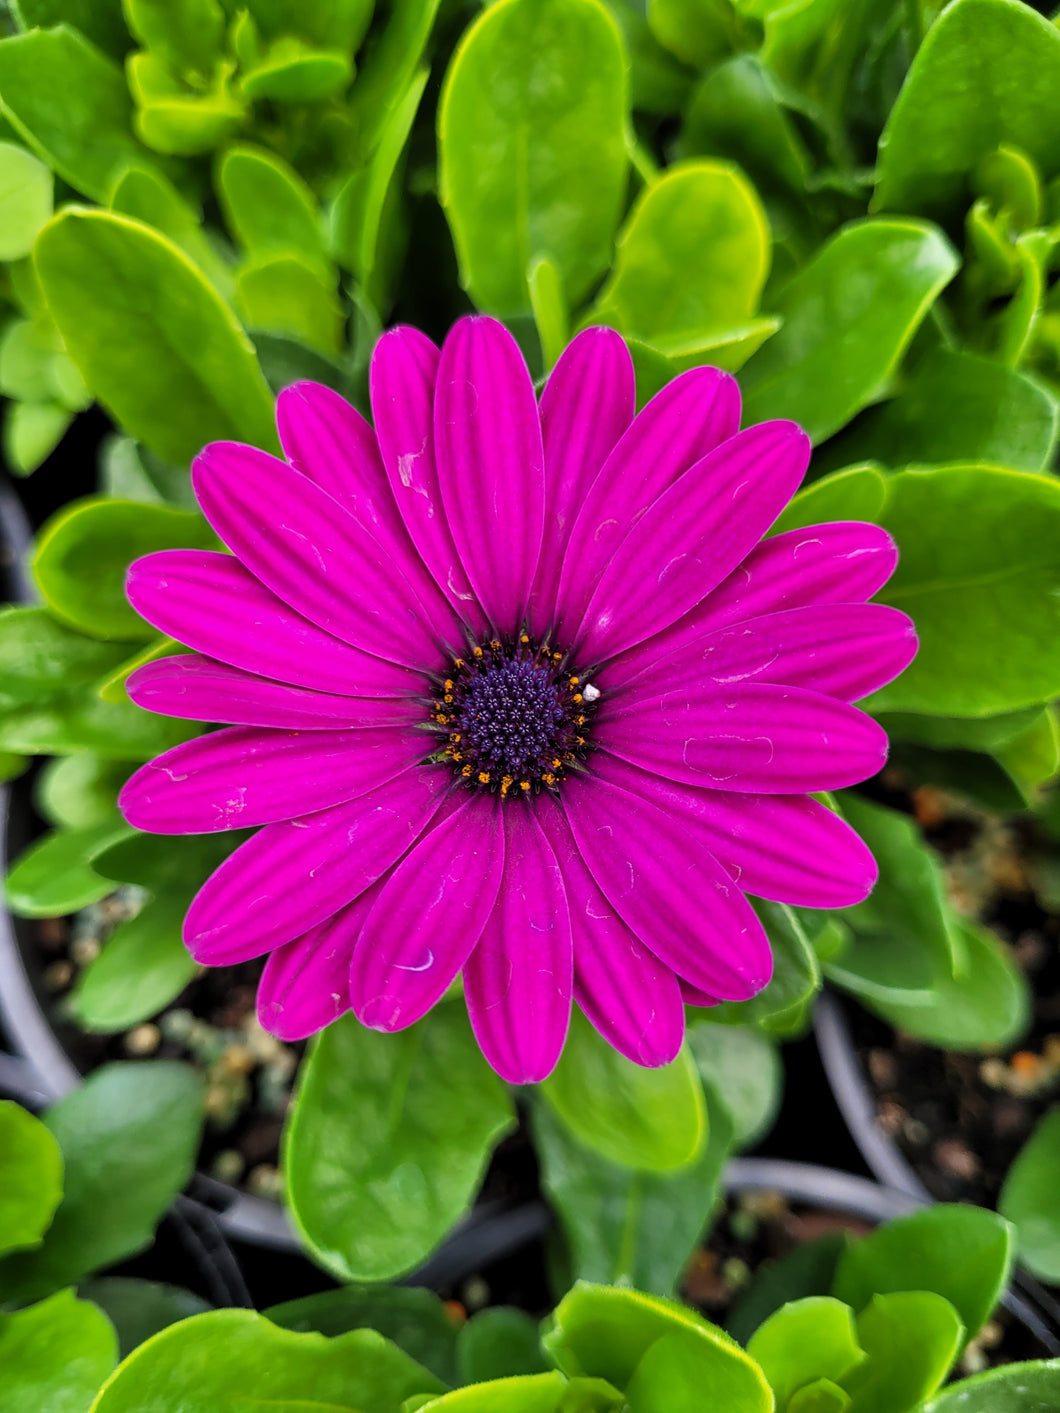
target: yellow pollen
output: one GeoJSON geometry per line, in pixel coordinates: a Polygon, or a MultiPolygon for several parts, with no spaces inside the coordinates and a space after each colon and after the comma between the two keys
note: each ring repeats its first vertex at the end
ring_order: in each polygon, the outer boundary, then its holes
{"type": "Polygon", "coordinates": [[[479,773],[478,778],[479,783],[484,784],[488,784],[490,781],[490,774],[484,771],[479,773]]]}
{"type": "Polygon", "coordinates": [[[531,788],[531,782],[528,780],[524,780],[520,782],[520,788],[525,792],[529,792],[531,788]]]}
{"type": "Polygon", "coordinates": [[[455,684],[452,679],[446,679],[444,686],[446,692],[452,692],[454,688],[455,684]]]}
{"type": "Polygon", "coordinates": [[[465,765],[462,769],[461,774],[465,777],[470,777],[472,773],[472,767],[469,765],[465,765]]]}
{"type": "Polygon", "coordinates": [[[569,679],[569,685],[573,687],[578,685],[580,680],[578,676],[571,676],[569,679]]]}
{"type": "Polygon", "coordinates": [[[480,659],[483,655],[483,651],[481,647],[477,646],[473,648],[473,656],[480,659]]]}
{"type": "Polygon", "coordinates": [[[575,693],[572,698],[573,702],[577,703],[581,703],[583,699],[582,693],[575,693]]]}

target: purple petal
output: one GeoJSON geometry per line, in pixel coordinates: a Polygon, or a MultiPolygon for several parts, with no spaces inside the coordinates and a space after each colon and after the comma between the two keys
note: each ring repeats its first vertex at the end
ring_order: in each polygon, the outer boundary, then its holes
{"type": "Polygon", "coordinates": [[[725,1000],[748,1000],[767,984],[773,971],[769,942],[758,918],[728,873],[709,851],[710,834],[688,819],[676,820],[661,809],[597,776],[569,778],[564,785],[565,809],[577,847],[603,893],[634,933],[677,975],[725,1000]]]}
{"type": "Polygon", "coordinates": [[[458,553],[479,601],[494,628],[501,633],[516,633],[523,619],[541,548],[544,498],[543,452],[539,417],[531,379],[518,345],[502,324],[488,317],[468,317],[457,322],[445,341],[439,366],[435,400],[435,444],[443,503],[458,553]]]}
{"type": "Polygon", "coordinates": [[[574,636],[582,661],[600,661],[666,628],[706,596],[746,557],[794,494],[808,466],[811,443],[795,423],[778,421],[757,425],[737,434],[685,472],[647,511],[615,553],[594,592],[582,623],[574,636]]]}
{"type": "Polygon", "coordinates": [[[350,647],[314,625],[276,597],[233,557],[216,551],[166,550],[147,555],[131,564],[126,581],[127,597],[136,611],[159,630],[183,644],[227,664],[277,681],[360,697],[400,697],[423,691],[423,676],[350,647]]]}
{"type": "Polygon", "coordinates": [[[448,771],[415,767],[367,795],[308,816],[265,827],[229,856],[206,882],[191,904],[185,923],[183,940],[197,961],[207,965],[226,965],[251,959],[297,937],[355,899],[412,846],[439,807],[452,781],[448,771]]]}
{"type": "Polygon", "coordinates": [[[609,666],[595,677],[598,686],[616,688],[616,700],[624,700],[628,690],[645,697],[661,695],[678,683],[725,686],[750,680],[805,688],[846,701],[859,700],[899,675],[914,657],[918,643],[912,620],[898,610],[879,604],[827,604],[787,610],[742,622],[678,645],[667,654],[639,667],[634,654],[619,666],[609,666]]]}
{"type": "Polygon", "coordinates": [[[277,425],[287,461],[340,503],[367,529],[384,553],[398,563],[424,607],[445,622],[450,615],[436,582],[424,565],[410,539],[389,486],[374,432],[361,414],[332,389],[313,382],[299,382],[281,391],[277,401],[277,425]]]}
{"type": "Polygon", "coordinates": [[[450,613],[447,622],[423,607],[404,573],[407,560],[391,558],[363,525],[309,479],[270,454],[237,443],[219,442],[210,444],[192,463],[192,484],[206,518],[235,555],[262,583],[307,619],[346,642],[386,660],[414,667],[438,664],[440,642],[457,640],[457,623],[450,613]]]}
{"type": "Polygon", "coordinates": [[[602,751],[593,756],[594,771],[603,779],[663,809],[680,826],[695,830],[706,848],[724,865],[740,888],[755,896],[795,906],[825,908],[852,907],[869,896],[877,877],[876,863],[862,840],[836,813],[806,796],[740,794],[685,785],[650,774],[602,751]]]}
{"type": "Polygon", "coordinates": [[[413,698],[356,698],[291,686],[242,671],[198,654],[185,654],[151,661],[131,673],[125,684],[131,700],[145,709],[175,717],[207,722],[301,730],[327,730],[420,723],[424,718],[424,705],[413,698]]]}
{"type": "Polygon", "coordinates": [[[613,329],[589,328],[580,333],[567,347],[550,374],[540,401],[545,473],[545,512],[542,551],[533,587],[531,621],[539,634],[552,627],[556,614],[556,598],[563,558],[578,512],[598,472],[633,419],[635,408],[635,379],[632,361],[625,342],[613,329]]]}
{"type": "Polygon", "coordinates": [[[447,799],[440,822],[424,836],[387,881],[364,925],[350,969],[350,997],[353,1010],[364,1025],[386,1031],[400,1030],[417,1021],[437,1002],[465,964],[491,914],[501,881],[504,858],[504,833],[497,801],[461,792],[447,799]]]}
{"type": "Polygon", "coordinates": [[[387,331],[375,345],[370,370],[371,400],[379,447],[391,489],[407,530],[430,572],[451,604],[477,634],[487,625],[457,552],[442,500],[434,447],[434,396],[440,350],[416,329],[404,326],[387,331]]]}
{"type": "Polygon", "coordinates": [[[553,1071],[563,1049],[570,1021],[572,990],[572,953],[571,924],[563,877],[552,849],[535,816],[534,806],[517,801],[503,809],[504,862],[501,886],[488,925],[464,966],[464,988],[471,1024],[485,1058],[502,1078],[513,1084],[539,1083],[553,1071]]]}
{"type": "Polygon", "coordinates": [[[599,717],[593,733],[599,746],[648,771],[690,784],[739,792],[792,793],[839,789],[861,782],[881,770],[887,759],[887,736],[878,723],[851,705],[804,689],[753,683],[736,683],[724,688],[705,688],[693,680],[693,684],[644,700],[635,688],[599,717]]]}
{"type": "Polygon", "coordinates": [[[363,796],[423,759],[433,747],[423,732],[406,727],[377,727],[339,731],[294,732],[237,726],[210,733],[175,747],[137,769],[123,787],[117,802],[129,825],[147,832],[159,834],[204,833],[269,824],[315,812],[363,796]]]}
{"type": "Polygon", "coordinates": [[[679,983],[681,996],[685,1004],[698,1007],[708,1008],[719,1004],[719,999],[692,986],[683,980],[679,983]]]}
{"type": "Polygon", "coordinates": [[[538,817],[560,863],[570,908],[574,956],[574,994],[578,1005],[605,1040],[634,1063],[654,1068],[672,1061],[679,1051],[684,1035],[684,1013],[677,978],[636,936],[625,924],[604,897],[578,851],[561,808],[544,794],[537,802],[538,817]]]}
{"type": "Polygon", "coordinates": [[[610,454],[588,491],[570,533],[557,592],[557,616],[567,636],[582,617],[598,581],[619,545],[652,503],[691,466],[738,431],[741,398],[735,379],[715,368],[692,368],[671,381],[642,409],[610,454]]]}
{"type": "Polygon", "coordinates": [[[263,1029],[289,1043],[306,1038],[325,1028],[349,1009],[348,978],[350,962],[363,921],[375,900],[380,885],[376,883],[348,905],[307,932],[273,951],[266,962],[257,993],[257,1015],[263,1029]]]}

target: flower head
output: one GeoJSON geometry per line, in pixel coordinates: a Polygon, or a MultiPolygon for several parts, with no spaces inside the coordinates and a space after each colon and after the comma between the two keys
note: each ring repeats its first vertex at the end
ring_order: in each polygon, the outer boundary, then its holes
{"type": "Polygon", "coordinates": [[[515,341],[495,320],[468,317],[455,326],[441,351],[413,329],[394,329],[379,341],[370,370],[374,429],[333,391],[305,382],[280,394],[277,419],[286,462],[241,444],[213,443],[195,461],[192,484],[206,517],[232,553],[165,550],[131,566],[128,597],[145,618],[195,652],[146,664],[129,678],[129,695],[147,709],[226,725],[150,761],[125,785],[120,804],[131,825],[166,834],[263,826],[210,876],[188,912],[184,939],[198,962],[222,966],[269,953],[258,996],[261,1023],[282,1038],[303,1038],[351,1008],[365,1025],[393,1031],[417,1021],[461,974],[471,1022],[488,1061],[512,1082],[542,1080],[561,1054],[573,999],[614,1047],[645,1066],[670,1061],[682,1042],[685,1004],[752,997],[771,977],[770,944],[745,894],[811,907],[851,906],[871,891],[876,867],[861,840],[810,793],[854,784],[879,770],[887,747],[881,728],[851,704],[901,672],[916,649],[907,617],[868,601],[895,568],[895,546],[878,526],[844,522],[762,538],[803,479],[810,442],[794,423],[777,421],[739,431],[739,390],[730,375],[705,367],[682,373],[634,417],[634,373],[622,338],[605,328],[579,334],[551,373],[539,404],[515,341]]]}

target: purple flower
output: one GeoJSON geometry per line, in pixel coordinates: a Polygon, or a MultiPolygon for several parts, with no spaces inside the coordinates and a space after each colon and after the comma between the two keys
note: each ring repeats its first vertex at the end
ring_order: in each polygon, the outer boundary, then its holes
{"type": "Polygon", "coordinates": [[[379,340],[370,371],[375,430],[330,389],[302,382],[280,394],[277,423],[288,463],[242,444],[214,443],[195,460],[192,483],[205,515],[233,554],[178,549],[148,555],[130,568],[128,598],[150,623],[196,651],[143,665],[128,681],[132,699],[152,711],[229,725],[171,750],[134,774],[119,801],[131,825],[162,834],[263,826],[213,873],[188,910],[184,940],[199,963],[224,966],[269,953],[258,997],[261,1023],[284,1039],[307,1037],[350,1008],[366,1026],[397,1031],[425,1015],[461,972],[473,1029],[490,1064],[510,1082],[540,1081],[553,1069],[564,1043],[573,998],[611,1045],[642,1066],[671,1061],[683,1039],[684,1005],[753,997],[771,977],[770,945],[746,893],[809,908],[855,905],[871,891],[876,865],[856,834],[807,793],[849,786],[879,771],[887,748],[882,728],[850,704],[898,675],[916,651],[912,623],[899,611],[866,602],[893,572],[897,552],[885,531],[864,523],[830,524],[762,538],[798,487],[811,454],[807,436],[784,420],[739,430],[740,398],[732,376],[702,367],[678,376],[634,417],[634,370],[622,338],[606,328],[582,332],[554,368],[539,404],[515,340],[493,319],[464,318],[440,351],[415,329],[397,328],[379,340]]]}

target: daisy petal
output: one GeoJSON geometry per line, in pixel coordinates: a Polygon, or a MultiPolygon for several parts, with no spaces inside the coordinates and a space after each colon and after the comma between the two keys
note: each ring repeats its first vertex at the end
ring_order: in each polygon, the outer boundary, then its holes
{"type": "Polygon", "coordinates": [[[687,819],[675,820],[661,809],[599,777],[573,777],[564,783],[566,814],[579,851],[605,896],[635,934],[677,975],[725,1000],[747,1000],[768,984],[772,971],[772,958],[766,933],[751,907],[722,865],[709,853],[708,836],[687,819]]]}
{"type": "Polygon", "coordinates": [[[488,925],[464,966],[464,988],[471,1025],[485,1057],[500,1077],[513,1084],[541,1083],[553,1070],[563,1049],[570,1021],[572,989],[571,925],[563,878],[556,857],[532,810],[517,803],[503,810],[504,862],[501,886],[488,925]]]}
{"type": "Polygon", "coordinates": [[[424,717],[423,705],[410,698],[356,698],[292,686],[249,673],[194,653],[153,660],[136,669],[126,680],[126,689],[132,701],[145,709],[175,717],[207,722],[301,730],[328,730],[418,723],[424,717]]]}
{"type": "Polygon", "coordinates": [[[119,807],[131,826],[155,834],[203,833],[268,824],[315,812],[364,795],[423,759],[433,746],[421,732],[405,727],[375,727],[356,730],[293,732],[235,725],[180,744],[142,766],[125,782],[118,799],[119,807]]]}
{"type": "Polygon", "coordinates": [[[544,507],[543,454],[539,416],[529,371],[514,338],[497,320],[479,316],[460,319],[445,340],[439,365],[435,399],[435,444],[442,497],[454,542],[478,600],[497,632],[517,631],[523,617],[541,548],[544,507]]]}
{"type": "Polygon", "coordinates": [[[257,1015],[262,1028],[288,1043],[306,1038],[325,1028],[349,1009],[348,976],[351,957],[365,916],[375,901],[380,884],[375,884],[353,902],[307,932],[273,951],[266,962],[257,993],[257,1015]]]}
{"type": "Polygon", "coordinates": [[[898,610],[879,604],[827,604],[788,610],[745,621],[686,642],[651,662],[639,664],[633,655],[619,666],[610,665],[594,678],[600,688],[614,687],[620,694],[630,690],[646,697],[660,695],[676,683],[716,684],[721,686],[750,681],[802,687],[845,701],[858,701],[899,675],[914,657],[918,643],[912,620],[898,610]]]}
{"type": "Polygon", "coordinates": [[[352,901],[381,876],[415,842],[440,805],[452,779],[447,772],[416,767],[362,797],[302,818],[268,825],[233,852],[206,882],[189,907],[184,929],[184,942],[195,959],[204,965],[228,965],[257,957],[300,935],[352,901]]]}
{"type": "Polygon", "coordinates": [[[680,992],[683,1000],[687,1005],[704,1008],[708,1008],[719,1004],[719,999],[694,987],[682,980],[680,984],[680,992]]]}
{"type": "Polygon", "coordinates": [[[370,533],[384,553],[398,563],[425,608],[440,613],[444,623],[449,615],[436,583],[424,565],[410,539],[390,489],[374,432],[357,410],[333,390],[319,383],[301,382],[282,390],[277,400],[277,425],[287,461],[344,506],[370,533]]]}
{"type": "Polygon", "coordinates": [[[653,503],[615,553],[594,591],[582,623],[574,635],[583,660],[600,661],[661,631],[698,603],[745,558],[791,498],[805,474],[812,446],[796,423],[777,421],[753,426],[735,436],[690,468],[653,503]]]}
{"type": "Polygon", "coordinates": [[[139,614],[168,637],[230,665],[281,682],[361,697],[399,697],[424,690],[421,675],[361,651],[331,636],[282,602],[233,557],[216,551],[164,550],[142,557],[129,567],[126,584],[127,598],[139,614]]]}
{"type": "Polygon", "coordinates": [[[350,997],[353,1010],[363,1025],[387,1031],[403,1029],[422,1017],[439,999],[463,967],[490,917],[500,885],[504,858],[504,830],[495,801],[466,795],[451,797],[443,807],[441,820],[420,841],[396,869],[383,888],[362,929],[350,970],[350,997]]]}
{"type": "Polygon", "coordinates": [[[881,770],[887,759],[887,736],[878,723],[853,706],[805,689],[741,682],[711,690],[693,680],[693,684],[646,700],[634,689],[599,717],[594,733],[598,744],[642,769],[686,783],[740,792],[793,793],[838,789],[859,783],[881,770]]]}
{"type": "Polygon", "coordinates": [[[603,751],[594,756],[594,770],[600,777],[661,808],[681,826],[696,830],[705,847],[730,873],[738,886],[752,895],[793,906],[816,908],[851,907],[865,900],[875,884],[878,869],[869,850],[852,828],[833,811],[804,795],[740,794],[685,785],[652,775],[603,751]]]}
{"type": "Polygon", "coordinates": [[[544,794],[537,800],[538,818],[560,864],[570,909],[574,958],[574,995],[578,1005],[605,1040],[634,1063],[653,1068],[671,1062],[679,1051],[684,1033],[684,1013],[677,978],[629,929],[606,900],[577,849],[561,808],[544,794]]]}
{"type": "Polygon", "coordinates": [[[537,633],[545,632],[553,625],[563,555],[581,504],[605,461],[633,419],[635,408],[635,379],[632,361],[624,340],[613,330],[596,327],[584,330],[568,345],[550,374],[540,401],[545,473],[545,511],[543,549],[533,587],[531,620],[537,633]]]}
{"type": "Polygon", "coordinates": [[[456,637],[456,621],[432,618],[417,597],[404,572],[410,558],[391,558],[363,525],[309,479],[270,454],[237,443],[219,442],[210,444],[192,463],[192,480],[197,499],[211,525],[239,559],[264,585],[313,623],[366,652],[410,667],[439,662],[439,640],[456,637]],[[262,504],[269,506],[268,516],[262,515],[262,504]]]}
{"type": "Polygon", "coordinates": [[[644,407],[615,446],[586,495],[570,533],[557,592],[557,617],[567,635],[580,620],[598,581],[619,545],[651,504],[692,465],[738,431],[740,412],[739,390],[733,377],[716,369],[701,367],[687,371],[671,381],[644,407]]]}
{"type": "Polygon", "coordinates": [[[457,612],[477,632],[487,626],[455,546],[441,496],[434,446],[434,396],[440,352],[434,344],[416,329],[402,326],[383,334],[373,352],[370,374],[370,393],[378,443],[391,490],[406,528],[433,577],[457,612]]]}

